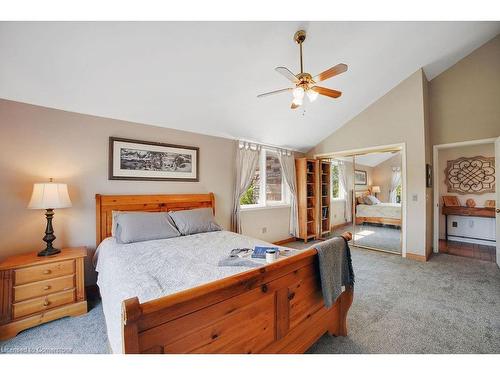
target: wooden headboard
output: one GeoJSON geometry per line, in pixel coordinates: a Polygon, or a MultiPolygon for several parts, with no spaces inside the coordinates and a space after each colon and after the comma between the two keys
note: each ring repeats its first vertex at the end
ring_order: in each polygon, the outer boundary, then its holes
{"type": "Polygon", "coordinates": [[[207,194],[183,194],[161,195],[104,195],[96,194],[96,247],[106,238],[111,236],[112,230],[112,211],[132,211],[161,212],[174,211],[207,207],[212,208],[215,216],[215,198],[212,192],[207,194]]]}

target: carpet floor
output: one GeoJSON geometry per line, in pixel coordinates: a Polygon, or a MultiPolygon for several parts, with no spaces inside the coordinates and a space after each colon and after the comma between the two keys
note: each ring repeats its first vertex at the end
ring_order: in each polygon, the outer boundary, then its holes
{"type": "MultiPolygon", "coordinates": [[[[393,226],[374,224],[363,224],[361,225],[356,225],[354,235],[354,241],[356,245],[379,249],[397,253],[401,253],[401,230],[393,226]]],[[[346,231],[354,232],[351,224],[335,229],[331,235],[335,236],[339,235],[346,231]]]]}
{"type": "MultiPolygon", "coordinates": [[[[353,248],[353,263],[356,275],[355,294],[354,301],[349,313],[349,335],[345,337],[332,337],[325,335],[309,349],[310,353],[500,353],[500,271],[495,263],[443,254],[438,254],[425,263],[407,260],[395,255],[353,248]]],[[[11,340],[0,342],[0,353],[109,353],[101,304],[97,301],[86,315],[73,318],[65,318],[24,331],[11,340]]],[[[303,247],[302,243],[295,243],[295,247],[303,247]]]]}

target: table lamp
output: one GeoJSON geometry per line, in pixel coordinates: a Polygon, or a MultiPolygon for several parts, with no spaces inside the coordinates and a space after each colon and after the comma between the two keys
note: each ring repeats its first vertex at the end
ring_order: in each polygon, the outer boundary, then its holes
{"type": "Polygon", "coordinates": [[[38,256],[48,256],[56,254],[60,252],[60,250],[53,247],[52,243],[56,239],[52,225],[52,219],[54,215],[54,209],[61,208],[71,207],[71,203],[66,184],[53,183],[51,178],[49,183],[34,183],[31,199],[27,208],[34,209],[45,209],[47,222],[44,239],[42,240],[46,242],[46,248],[38,253],[38,256]]]}
{"type": "Polygon", "coordinates": [[[372,193],[376,196],[374,197],[377,197],[377,194],[381,192],[380,186],[372,186],[371,189],[372,193]]]}

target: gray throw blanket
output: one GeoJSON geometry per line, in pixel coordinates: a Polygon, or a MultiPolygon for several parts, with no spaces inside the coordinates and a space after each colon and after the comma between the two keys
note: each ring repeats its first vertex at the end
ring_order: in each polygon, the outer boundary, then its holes
{"type": "Polygon", "coordinates": [[[354,275],[351,258],[350,249],[346,240],[342,237],[336,237],[320,243],[313,246],[318,252],[321,283],[323,297],[326,307],[330,308],[338,297],[342,292],[342,286],[354,285],[354,275]]]}

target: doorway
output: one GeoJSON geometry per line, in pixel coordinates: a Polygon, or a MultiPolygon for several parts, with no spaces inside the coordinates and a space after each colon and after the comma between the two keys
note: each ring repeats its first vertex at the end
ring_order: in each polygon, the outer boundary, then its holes
{"type": "Polygon", "coordinates": [[[433,247],[435,252],[499,263],[499,246],[498,242],[499,224],[497,203],[499,198],[499,192],[495,185],[499,162],[500,141],[494,138],[473,141],[439,145],[434,146],[434,220],[434,232],[433,247]]]}

